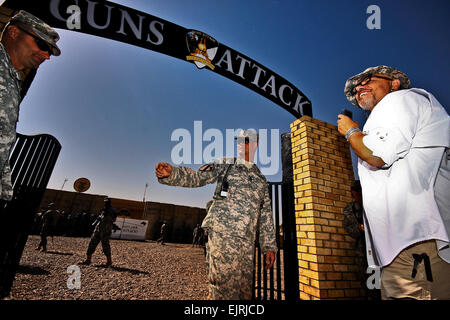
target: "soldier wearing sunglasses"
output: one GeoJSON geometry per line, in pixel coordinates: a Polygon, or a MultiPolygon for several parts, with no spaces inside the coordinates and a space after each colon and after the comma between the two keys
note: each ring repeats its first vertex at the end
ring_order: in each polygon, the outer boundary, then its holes
{"type": "Polygon", "coordinates": [[[200,167],[198,171],[182,166],[176,167],[166,163],[158,163],[155,172],[159,182],[166,185],[188,187],[199,187],[213,183],[217,183],[213,199],[207,206],[207,214],[201,226],[209,234],[206,246],[206,259],[209,289],[209,300],[250,300],[252,296],[252,287],[253,265],[255,240],[258,240],[261,249],[265,256],[265,269],[271,269],[274,263],[277,249],[270,196],[269,196],[266,179],[253,161],[259,138],[258,134],[252,130],[241,130],[239,135],[236,139],[238,144],[238,158],[221,158],[200,167]]]}
{"type": "Polygon", "coordinates": [[[16,124],[18,120],[19,112],[19,105],[23,96],[22,89],[24,81],[24,77],[30,70],[37,69],[42,62],[49,59],[51,55],[60,56],[60,50],[56,44],[59,39],[59,35],[51,27],[35,16],[22,10],[11,18],[3,30],[1,39],[0,50],[0,200],[7,201],[11,200],[13,192],[11,182],[9,162],[9,155],[16,138],[16,124]]]}
{"type": "Polygon", "coordinates": [[[367,243],[367,255],[369,266],[381,268],[381,294],[383,299],[450,299],[450,148],[450,119],[446,111],[432,94],[422,89],[410,88],[410,81],[406,75],[397,69],[385,66],[369,68],[347,80],[344,91],[347,98],[354,105],[370,112],[362,132],[355,121],[342,114],[338,116],[338,130],[348,141],[358,157],[358,172],[361,183],[365,215],[364,226],[367,243]]]}

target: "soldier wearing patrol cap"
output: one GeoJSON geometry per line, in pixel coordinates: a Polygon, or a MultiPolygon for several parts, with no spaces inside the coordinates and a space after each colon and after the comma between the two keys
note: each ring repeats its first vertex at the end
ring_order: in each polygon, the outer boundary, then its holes
{"type": "Polygon", "coordinates": [[[208,268],[209,298],[215,300],[248,300],[252,298],[252,287],[254,244],[258,233],[260,246],[265,255],[266,269],[272,268],[275,258],[275,253],[277,249],[270,197],[268,193],[267,181],[253,161],[258,142],[258,134],[251,130],[242,130],[237,138],[239,158],[223,158],[200,167],[198,171],[184,167],[174,167],[166,163],[157,163],[156,168],[156,175],[160,183],[174,186],[193,187],[199,187],[212,183],[218,183],[212,200],[208,203],[207,214],[201,226],[208,234],[206,261],[208,268]]]}
{"type": "Polygon", "coordinates": [[[13,193],[12,189],[10,173],[9,161],[8,161],[10,150],[16,139],[16,124],[18,120],[19,112],[19,105],[21,101],[21,91],[24,72],[30,69],[37,69],[42,62],[49,59],[51,55],[60,55],[60,50],[56,44],[59,39],[59,35],[48,25],[38,18],[25,11],[22,10],[10,19],[6,25],[2,33],[0,48],[0,169],[0,200],[10,201],[13,193]]]}
{"type": "Polygon", "coordinates": [[[345,115],[338,115],[338,131],[346,137],[358,158],[358,170],[362,191],[365,216],[364,226],[369,266],[382,268],[381,277],[381,293],[383,299],[450,299],[450,198],[447,193],[450,188],[450,119],[446,111],[432,94],[422,89],[410,88],[410,81],[404,73],[395,68],[384,66],[371,67],[348,79],[345,85],[344,93],[351,103],[370,112],[362,133],[357,124],[345,115]]]}

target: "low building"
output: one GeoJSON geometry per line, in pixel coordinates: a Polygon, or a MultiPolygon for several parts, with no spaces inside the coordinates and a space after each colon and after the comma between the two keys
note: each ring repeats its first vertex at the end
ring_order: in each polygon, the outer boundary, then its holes
{"type": "MultiPolygon", "coordinates": [[[[167,241],[171,242],[186,243],[191,243],[193,230],[196,224],[201,224],[206,214],[206,210],[202,208],[183,206],[149,201],[145,202],[114,198],[111,198],[111,206],[116,209],[120,216],[124,216],[129,218],[147,220],[149,224],[146,237],[147,240],[156,240],[160,234],[160,227],[165,220],[169,227],[168,237],[167,241]]],[[[50,203],[55,203],[55,209],[63,213],[67,216],[84,213],[92,215],[96,215],[100,213],[104,207],[104,199],[107,195],[99,195],[51,189],[47,189],[40,206],[42,210],[46,209],[50,203]]]]}

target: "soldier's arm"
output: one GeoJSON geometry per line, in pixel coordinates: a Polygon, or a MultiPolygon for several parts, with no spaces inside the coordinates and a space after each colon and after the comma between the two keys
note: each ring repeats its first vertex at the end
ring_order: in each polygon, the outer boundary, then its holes
{"type": "Polygon", "coordinates": [[[261,249],[264,253],[271,251],[276,252],[278,249],[275,236],[275,230],[273,218],[272,207],[268,189],[269,188],[265,187],[265,193],[263,202],[261,204],[261,210],[259,224],[259,241],[261,249]]]}
{"type": "Polygon", "coordinates": [[[201,167],[196,171],[190,168],[179,166],[181,167],[172,167],[172,170],[169,176],[165,178],[158,178],[158,182],[169,185],[175,186],[188,187],[192,188],[204,186],[204,185],[216,182],[220,171],[219,166],[215,164],[208,164],[201,167]]]}
{"type": "MultiPolygon", "coordinates": [[[[4,168],[8,162],[11,147],[14,142],[16,135],[16,131],[15,126],[17,117],[15,109],[11,101],[11,95],[8,91],[8,89],[4,83],[0,79],[0,106],[2,106],[0,114],[0,173],[3,174],[4,168]]],[[[5,70],[1,69],[1,70],[6,72],[5,70]]]]}

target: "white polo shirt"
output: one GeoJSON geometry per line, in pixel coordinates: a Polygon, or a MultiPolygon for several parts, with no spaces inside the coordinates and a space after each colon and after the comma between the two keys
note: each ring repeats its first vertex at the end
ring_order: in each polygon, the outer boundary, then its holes
{"type": "Polygon", "coordinates": [[[421,89],[414,89],[393,92],[387,95],[377,104],[363,128],[364,144],[387,164],[381,168],[374,167],[358,158],[358,172],[362,187],[364,208],[366,213],[365,222],[368,261],[370,266],[387,266],[405,248],[417,242],[433,239],[437,240],[439,255],[450,264],[450,253],[449,242],[450,226],[448,214],[450,194],[450,182],[448,174],[450,168],[440,168],[441,162],[448,165],[448,161],[442,161],[444,152],[450,145],[450,117],[433,95],[421,89]],[[435,183],[438,172],[441,172],[440,194],[446,210],[440,212],[435,198],[435,183]]]}

